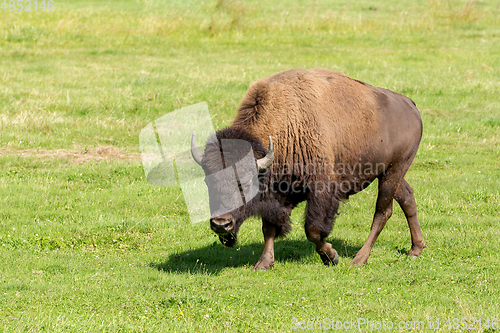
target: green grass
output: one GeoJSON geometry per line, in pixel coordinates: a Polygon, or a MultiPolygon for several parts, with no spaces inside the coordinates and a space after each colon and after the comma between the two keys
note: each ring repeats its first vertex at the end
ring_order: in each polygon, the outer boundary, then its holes
{"type": "Polygon", "coordinates": [[[425,326],[416,331],[450,331],[442,325],[450,318],[500,318],[500,248],[499,214],[500,200],[500,8],[497,3],[458,1],[235,1],[55,1],[54,12],[0,12],[0,300],[0,331],[99,331],[195,331],[292,332],[292,320],[367,318],[371,320],[424,321],[425,326]],[[251,82],[284,69],[319,67],[339,70],[352,77],[408,95],[418,104],[424,123],[424,134],[419,153],[406,178],[415,189],[423,233],[428,247],[417,261],[407,258],[410,236],[403,213],[398,207],[374,246],[368,265],[357,270],[348,264],[367,237],[375,203],[376,186],[372,186],[345,204],[329,239],[340,254],[339,267],[324,267],[302,229],[303,204],[292,213],[293,230],[287,239],[277,241],[275,270],[257,273],[250,270],[261,254],[263,242],[258,219],[245,221],[236,249],[223,248],[206,223],[190,224],[180,188],[156,188],[145,182],[140,160],[111,158],[78,163],[54,153],[62,150],[86,152],[101,146],[117,146],[125,155],[139,152],[138,134],[147,123],[176,109],[206,100],[216,129],[230,124],[239,102],[251,82]],[[429,330],[428,321],[440,319],[440,330],[429,330]]]}

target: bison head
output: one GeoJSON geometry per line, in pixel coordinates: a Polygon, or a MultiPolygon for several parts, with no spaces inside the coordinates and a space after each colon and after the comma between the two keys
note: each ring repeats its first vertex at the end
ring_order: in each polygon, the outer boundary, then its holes
{"type": "Polygon", "coordinates": [[[259,187],[259,177],[274,161],[274,149],[271,137],[267,154],[260,140],[250,134],[240,131],[236,132],[226,129],[208,139],[204,154],[199,150],[196,144],[195,133],[192,134],[191,151],[194,160],[203,168],[205,175],[205,182],[208,188],[211,218],[210,219],[210,227],[218,235],[221,242],[227,246],[232,246],[236,243],[238,230],[242,223],[249,215],[253,214],[252,207],[259,198],[260,194],[259,187]]]}

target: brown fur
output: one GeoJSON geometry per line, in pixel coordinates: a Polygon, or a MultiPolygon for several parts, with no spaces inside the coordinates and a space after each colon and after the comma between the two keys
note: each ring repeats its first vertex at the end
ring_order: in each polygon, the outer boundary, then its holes
{"type": "MultiPolygon", "coordinates": [[[[422,132],[422,125],[418,109],[409,98],[385,89],[377,88],[350,78],[340,73],[324,69],[301,70],[297,69],[276,74],[253,83],[242,100],[235,121],[230,128],[218,133],[227,137],[228,133],[244,132],[258,139],[265,148],[269,145],[269,135],[273,138],[275,149],[275,159],[266,177],[260,176],[267,187],[278,182],[295,183],[304,190],[299,193],[264,191],[261,197],[248,204],[253,210],[239,218],[257,212],[262,216],[265,241],[264,253],[254,269],[267,269],[274,265],[273,238],[288,232],[289,213],[300,201],[307,200],[305,229],[308,239],[315,244],[317,250],[325,264],[336,263],[339,255],[324,240],[330,233],[339,202],[360,191],[375,179],[379,178],[379,195],[372,229],[366,243],[353,260],[353,264],[364,264],[376,239],[392,212],[392,202],[395,197],[407,215],[413,242],[411,254],[418,256],[425,247],[416,215],[416,206],[412,189],[403,179],[417,151],[422,132]],[[318,192],[314,184],[319,180],[325,182],[333,180],[351,185],[348,190],[318,192]],[[338,172],[328,166],[341,164],[353,167],[352,171],[347,173],[338,172]],[[302,166],[313,165],[321,171],[306,171],[302,166]],[[374,171],[368,169],[367,165],[384,166],[374,171]],[[363,167],[355,169],[358,164],[363,167]],[[292,165],[293,170],[286,169],[292,165]]],[[[256,151],[261,152],[260,144],[256,151]]]]}
{"type": "Polygon", "coordinates": [[[332,162],[332,153],[340,150],[358,150],[364,148],[370,140],[370,129],[376,127],[381,120],[373,111],[376,107],[377,99],[373,91],[364,85],[337,72],[319,69],[312,70],[293,70],[277,74],[265,79],[260,80],[251,85],[240,106],[233,126],[243,128],[260,138],[263,142],[264,146],[268,145],[268,136],[275,138],[276,163],[306,163],[318,158],[325,158],[332,162]]]}
{"type": "Polygon", "coordinates": [[[419,119],[419,113],[409,99],[401,95],[370,86],[339,73],[323,69],[312,69],[310,70],[292,70],[274,75],[258,81],[251,85],[241,103],[233,127],[244,129],[261,139],[264,146],[268,146],[268,136],[273,137],[276,150],[275,164],[302,165],[319,161],[326,163],[357,163],[360,151],[364,154],[377,154],[383,147],[373,146],[373,142],[391,139],[381,131],[386,123],[382,113],[376,112],[383,107],[380,103],[395,98],[391,95],[401,97],[415,109],[413,117],[419,119]]]}

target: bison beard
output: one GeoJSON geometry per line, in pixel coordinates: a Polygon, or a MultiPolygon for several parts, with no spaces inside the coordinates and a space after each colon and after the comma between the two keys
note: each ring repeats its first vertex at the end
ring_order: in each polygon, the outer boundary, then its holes
{"type": "Polygon", "coordinates": [[[322,69],[284,71],[251,84],[241,103],[234,123],[230,127],[218,132],[207,144],[204,154],[198,150],[194,136],[192,142],[192,154],[208,176],[235,165],[248,153],[236,147],[221,150],[223,140],[242,140],[249,143],[255,158],[255,167],[259,168],[259,190],[256,196],[247,201],[242,190],[247,184],[238,183],[238,190],[222,178],[208,184],[212,215],[210,225],[224,245],[232,246],[236,243],[238,230],[245,219],[252,215],[262,216],[264,241],[264,250],[254,270],[268,269],[274,267],[274,238],[287,235],[291,229],[289,216],[298,203],[306,200],[305,229],[307,239],[312,242],[325,265],[338,264],[338,254],[326,240],[331,231],[340,203],[378,179],[378,194],[374,218],[368,238],[351,263],[356,266],[365,264],[375,241],[391,215],[393,199],[399,203],[408,221],[412,242],[409,256],[419,256],[426,246],[420,230],[413,190],[404,178],[417,152],[422,133],[422,124],[418,109],[409,98],[385,89],[379,88],[351,79],[340,73],[322,69]],[[223,214],[215,213],[225,198],[242,197],[243,206],[223,214]],[[344,168],[330,167],[340,165],[344,168]]]}

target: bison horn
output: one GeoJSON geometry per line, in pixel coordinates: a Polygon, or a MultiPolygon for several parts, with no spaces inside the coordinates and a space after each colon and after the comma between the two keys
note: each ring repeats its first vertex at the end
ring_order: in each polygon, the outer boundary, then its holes
{"type": "Polygon", "coordinates": [[[268,152],[265,157],[262,158],[257,160],[257,165],[260,173],[264,171],[268,168],[270,167],[274,160],[274,148],[273,144],[272,139],[273,138],[269,137],[269,148],[268,152]]]}
{"type": "Polygon", "coordinates": [[[203,153],[199,150],[196,144],[196,140],[195,133],[194,131],[192,136],[191,143],[191,153],[193,158],[197,164],[201,165],[203,157],[203,153]]]}

